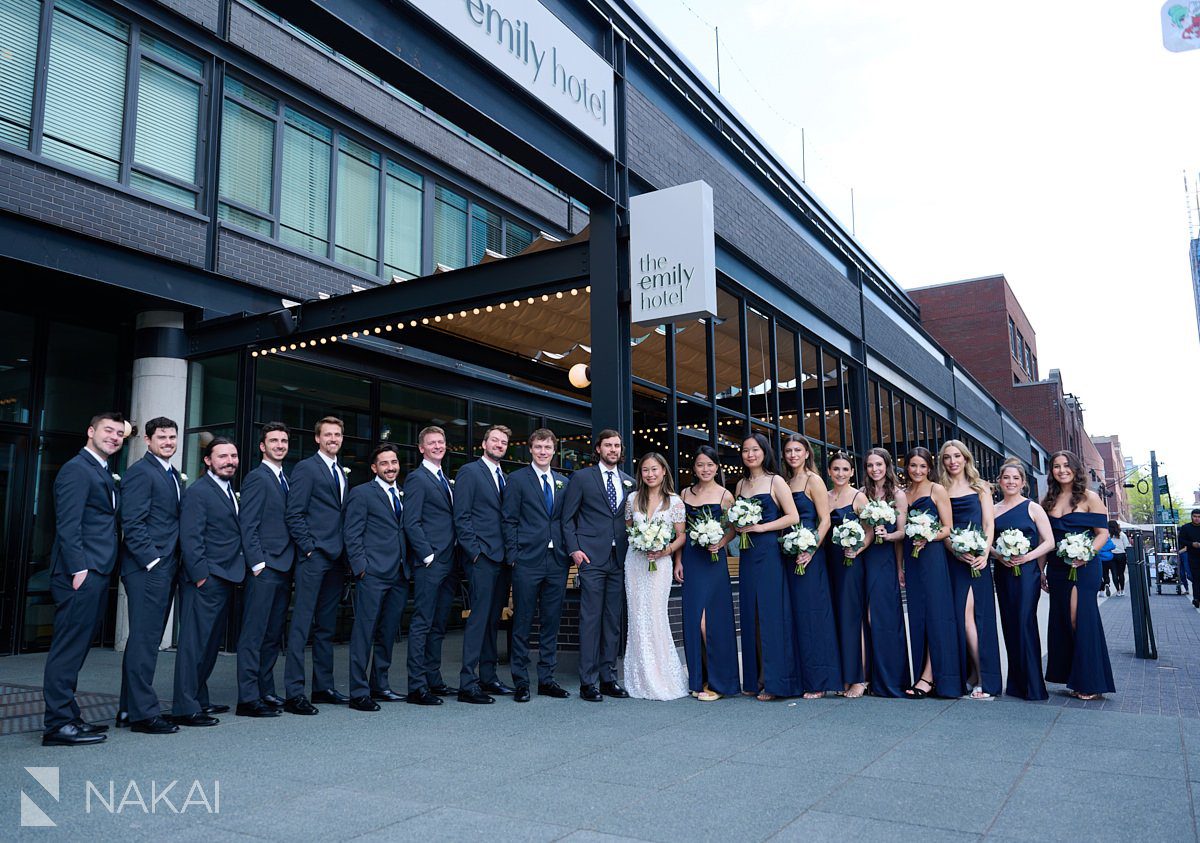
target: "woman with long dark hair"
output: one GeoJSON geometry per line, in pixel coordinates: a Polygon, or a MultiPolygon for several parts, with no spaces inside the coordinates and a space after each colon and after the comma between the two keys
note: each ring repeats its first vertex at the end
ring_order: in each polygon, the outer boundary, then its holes
{"type": "Polygon", "coordinates": [[[778,537],[778,532],[799,522],[796,508],[786,481],[777,473],[774,456],[767,438],[759,432],[743,439],[741,457],[746,473],[737,485],[736,496],[757,500],[762,508],[762,520],[752,525],[735,527],[736,533],[748,535],[752,543],[740,555],[740,603],[743,692],[765,702],[790,693],[791,656],[790,635],[785,607],[784,569],[778,537]]]}
{"type": "Polygon", "coordinates": [[[866,546],[853,550],[839,546],[833,542],[832,530],[845,522],[857,520],[859,512],[866,503],[866,497],[853,485],[854,469],[851,457],[843,451],[837,451],[828,459],[827,468],[832,485],[827,495],[831,522],[831,527],[826,556],[827,565],[830,575],[838,635],[844,697],[859,698],[868,690],[861,655],[863,595],[865,584],[864,568],[858,558],[866,546]]]}
{"type": "MultiPolygon", "coordinates": [[[[1045,679],[1049,682],[1066,684],[1072,695],[1082,700],[1102,699],[1102,694],[1116,691],[1096,596],[1101,584],[1101,563],[1095,558],[1085,562],[1073,562],[1056,555],[1050,558],[1047,571],[1050,601],[1045,679]]],[[[1098,553],[1108,540],[1107,509],[1098,495],[1086,487],[1086,473],[1079,456],[1063,449],[1051,457],[1051,481],[1041,505],[1048,513],[1056,547],[1067,535],[1086,533],[1091,537],[1093,549],[1098,553]]]]}
{"type": "Polygon", "coordinates": [[[825,485],[817,471],[810,441],[802,435],[792,434],[784,443],[783,452],[784,470],[799,518],[800,525],[812,531],[817,539],[817,546],[812,552],[803,552],[797,557],[784,556],[785,583],[792,619],[791,630],[793,653],[792,675],[794,683],[790,695],[801,695],[806,699],[819,699],[827,692],[838,692],[843,689],[837,639],[837,630],[821,543],[831,526],[825,485]]]}
{"type": "MultiPolygon", "coordinates": [[[[714,544],[701,547],[688,540],[676,556],[674,578],[682,584],[683,633],[690,693],[702,702],[714,701],[724,695],[736,695],[740,689],[737,645],[731,584],[725,548],[735,533],[727,529],[721,539],[714,544]]],[[[725,488],[716,448],[702,444],[696,451],[692,468],[696,481],[681,493],[689,525],[700,519],[723,520],[723,513],[733,501],[733,495],[725,488]]]]}

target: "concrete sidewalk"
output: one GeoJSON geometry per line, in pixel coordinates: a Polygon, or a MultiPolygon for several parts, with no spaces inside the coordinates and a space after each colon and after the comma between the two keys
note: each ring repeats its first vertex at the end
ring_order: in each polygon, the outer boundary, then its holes
{"type": "MultiPolygon", "coordinates": [[[[846,839],[1197,840],[1193,792],[1200,781],[1200,721],[1187,688],[1197,670],[1194,648],[1200,617],[1182,597],[1152,597],[1161,657],[1157,663],[1133,660],[1126,600],[1107,600],[1102,607],[1120,693],[1103,703],[1081,703],[1052,691],[1052,703],[839,699],[761,703],[745,697],[704,704],[688,699],[670,703],[607,700],[600,704],[535,698],[525,706],[503,699],[485,708],[451,702],[434,709],[387,703],[376,715],[323,705],[320,716],[251,720],[224,714],[220,726],[155,737],[120,732],[96,748],[41,748],[36,732],[0,738],[0,826],[6,837],[48,833],[19,827],[21,791],[46,812],[64,838],[120,837],[124,839],[353,838],[459,840],[470,836],[521,839],[846,839]],[[58,765],[61,789],[57,803],[24,768],[58,765]],[[151,811],[151,787],[165,788],[174,779],[174,790],[151,811]],[[87,813],[87,781],[107,799],[112,782],[113,813],[93,793],[87,813]],[[191,788],[194,803],[178,814],[191,788]]],[[[98,650],[90,658],[79,687],[102,694],[117,692],[119,656],[98,650]]],[[[39,684],[42,655],[0,659],[0,684],[39,684]]],[[[233,702],[234,658],[222,657],[212,685],[214,700],[233,702]]],[[[168,694],[173,654],[162,654],[159,691],[168,694]]],[[[573,664],[565,657],[559,678],[574,691],[573,664]]],[[[337,669],[344,674],[345,651],[337,651],[337,669]]],[[[454,637],[446,642],[448,657],[460,646],[454,637]]]]}

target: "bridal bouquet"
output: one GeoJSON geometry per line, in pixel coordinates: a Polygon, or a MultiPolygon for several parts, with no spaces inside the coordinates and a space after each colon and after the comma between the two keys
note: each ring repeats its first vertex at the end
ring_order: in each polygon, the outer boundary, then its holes
{"type": "MultiPolygon", "coordinates": [[[[674,525],[660,519],[646,519],[636,521],[627,528],[630,544],[634,550],[647,554],[653,552],[665,550],[674,539],[675,535],[674,525]]],[[[655,559],[650,559],[649,564],[649,571],[653,572],[657,570],[655,559]]]]}
{"type": "MultiPolygon", "coordinates": [[[[905,529],[905,536],[915,541],[920,540],[928,543],[933,541],[942,528],[940,521],[932,514],[921,511],[909,513],[905,529]]],[[[915,547],[913,551],[913,557],[917,558],[924,546],[915,547]]]]}
{"type": "MultiPolygon", "coordinates": [[[[726,514],[726,519],[731,526],[738,527],[747,527],[760,523],[762,519],[762,503],[754,498],[738,497],[728,510],[726,514]]],[[[750,535],[746,533],[739,533],[739,549],[745,550],[753,544],[750,535]]]]}
{"type": "Polygon", "coordinates": [[[849,520],[832,529],[832,542],[843,549],[843,564],[848,567],[853,565],[854,557],[847,555],[865,546],[867,542],[866,533],[861,524],[856,520],[849,520]]]}
{"type": "MultiPolygon", "coordinates": [[[[1014,528],[1010,528],[1001,532],[995,541],[995,549],[1005,562],[1009,562],[1013,559],[1029,552],[1031,548],[1030,542],[1023,532],[1014,528]]],[[[1014,576],[1021,576],[1021,566],[1017,565],[1011,569],[1014,576]]]]}
{"type": "MultiPolygon", "coordinates": [[[[720,521],[711,516],[707,509],[703,509],[697,516],[688,522],[688,536],[694,545],[707,548],[720,542],[725,531],[720,521]]],[[[714,552],[711,556],[711,561],[715,562],[719,560],[719,554],[714,552]]]]}
{"type": "MultiPolygon", "coordinates": [[[[802,553],[811,553],[818,545],[815,533],[809,528],[797,525],[779,537],[778,541],[782,546],[783,554],[790,556],[798,556],[802,553]]],[[[805,573],[806,566],[797,561],[794,573],[800,575],[805,573]]]]}
{"type": "Polygon", "coordinates": [[[1086,563],[1092,560],[1096,555],[1093,533],[1087,532],[1081,532],[1066,535],[1057,545],[1056,554],[1071,566],[1068,577],[1069,581],[1077,581],[1077,567],[1071,563],[1078,561],[1086,563]]]}
{"type": "MultiPolygon", "coordinates": [[[[950,537],[951,549],[957,556],[979,556],[987,550],[987,540],[984,534],[973,526],[969,526],[965,528],[956,528],[952,530],[950,537]]],[[[971,571],[972,578],[979,578],[981,574],[980,570],[972,566],[971,571]]]]}
{"type": "MultiPolygon", "coordinates": [[[[860,519],[875,527],[888,525],[896,521],[897,515],[893,502],[881,500],[870,500],[863,508],[859,515],[860,519]]],[[[875,540],[876,544],[883,542],[883,537],[876,535],[875,540]]]]}

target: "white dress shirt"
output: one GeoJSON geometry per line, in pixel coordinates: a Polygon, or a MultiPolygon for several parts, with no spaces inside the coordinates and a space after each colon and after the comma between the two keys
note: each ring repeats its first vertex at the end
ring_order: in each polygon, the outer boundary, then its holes
{"type": "MultiPolygon", "coordinates": [[[[544,494],[543,478],[548,479],[551,492],[552,500],[556,497],[557,491],[555,484],[555,479],[553,475],[552,470],[548,468],[544,471],[540,469],[534,464],[530,463],[537,477],[538,490],[544,494]]],[[[552,539],[547,546],[551,550],[554,546],[552,539]]]]}
{"type": "Polygon", "coordinates": [[[490,477],[498,493],[502,493],[496,471],[503,471],[501,465],[485,455],[480,458],[487,468],[490,477]]]}
{"type": "MultiPolygon", "coordinates": [[[[339,502],[344,501],[346,490],[346,477],[340,465],[336,473],[339,491],[339,502]]],[[[332,472],[337,460],[329,458],[323,451],[318,451],[319,456],[326,465],[326,472],[332,472]]]]}
{"type": "MultiPolygon", "coordinates": [[[[433,475],[434,480],[440,487],[443,483],[439,477],[439,472],[444,477],[444,473],[441,467],[433,463],[427,459],[423,459],[421,465],[433,475]]],[[[430,565],[435,558],[435,554],[430,554],[422,560],[426,566],[430,565]]],[[[451,502],[453,502],[453,492],[451,488],[450,494],[451,502]]],[[[446,478],[448,484],[450,478],[446,478]]]]}

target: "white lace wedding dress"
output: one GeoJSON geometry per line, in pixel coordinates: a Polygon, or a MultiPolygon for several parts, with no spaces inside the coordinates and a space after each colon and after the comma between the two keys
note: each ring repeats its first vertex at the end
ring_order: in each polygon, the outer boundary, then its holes
{"type": "MultiPolygon", "coordinates": [[[[670,700],[688,696],[688,688],[685,671],[678,654],[669,625],[668,604],[673,575],[673,559],[667,558],[657,559],[655,571],[650,571],[647,555],[629,548],[625,561],[625,583],[628,611],[628,633],[624,666],[624,678],[627,691],[635,699],[670,700]]],[[[685,522],[686,517],[684,504],[678,496],[671,495],[668,509],[661,509],[651,517],[673,524],[685,522]]],[[[644,521],[646,516],[633,510],[635,495],[630,495],[626,502],[626,520],[644,521]]]]}

